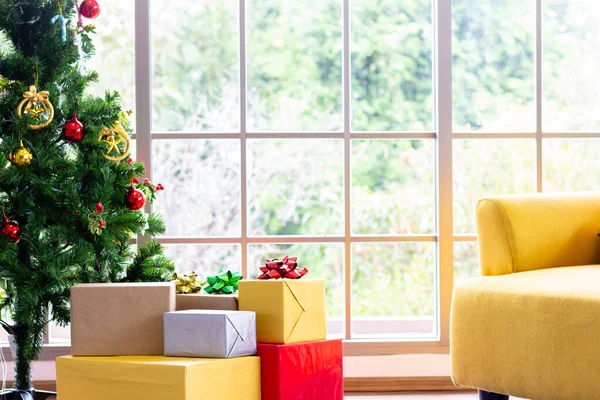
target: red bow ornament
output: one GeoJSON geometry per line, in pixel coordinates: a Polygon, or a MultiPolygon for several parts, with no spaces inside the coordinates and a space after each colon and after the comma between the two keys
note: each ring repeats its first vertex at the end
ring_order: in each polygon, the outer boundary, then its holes
{"type": "Polygon", "coordinates": [[[282,259],[267,259],[265,265],[258,267],[262,273],[257,279],[265,280],[272,279],[281,279],[285,278],[290,279],[299,279],[308,273],[307,268],[298,268],[297,257],[288,257],[287,255],[282,259]]]}

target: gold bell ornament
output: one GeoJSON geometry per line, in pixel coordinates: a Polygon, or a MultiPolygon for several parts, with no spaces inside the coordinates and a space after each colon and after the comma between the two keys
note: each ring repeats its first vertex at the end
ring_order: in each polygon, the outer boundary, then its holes
{"type": "Polygon", "coordinates": [[[9,159],[11,163],[15,166],[19,168],[23,168],[28,167],[31,163],[33,159],[33,154],[30,149],[24,146],[22,140],[18,149],[17,149],[9,155],[9,159]]]}
{"type": "Polygon", "coordinates": [[[30,129],[37,130],[47,127],[52,121],[54,117],[54,110],[53,106],[49,100],[49,91],[42,91],[38,92],[37,85],[31,85],[28,91],[24,92],[23,98],[17,107],[17,114],[19,118],[24,114],[30,115],[39,123],[29,125],[30,129]]]}

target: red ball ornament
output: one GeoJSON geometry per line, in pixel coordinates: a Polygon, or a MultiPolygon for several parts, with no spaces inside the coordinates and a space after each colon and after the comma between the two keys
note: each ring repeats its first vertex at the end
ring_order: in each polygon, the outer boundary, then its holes
{"type": "Polygon", "coordinates": [[[62,128],[62,135],[63,139],[71,143],[75,143],[81,141],[84,135],[83,132],[83,126],[78,120],[76,115],[73,115],[72,119],[64,124],[62,128]]]}
{"type": "Polygon", "coordinates": [[[130,189],[125,195],[124,201],[126,206],[131,210],[137,211],[143,208],[145,204],[146,199],[144,194],[141,190],[137,189],[132,185],[131,185],[130,189]]]}
{"type": "Polygon", "coordinates": [[[3,223],[0,232],[1,235],[7,238],[9,243],[14,244],[18,243],[22,237],[21,233],[21,229],[19,225],[16,221],[11,221],[4,215],[3,223]]]}
{"type": "Polygon", "coordinates": [[[79,11],[82,16],[89,19],[93,19],[99,16],[101,10],[99,5],[96,0],[84,0],[79,7],[79,11]]]}

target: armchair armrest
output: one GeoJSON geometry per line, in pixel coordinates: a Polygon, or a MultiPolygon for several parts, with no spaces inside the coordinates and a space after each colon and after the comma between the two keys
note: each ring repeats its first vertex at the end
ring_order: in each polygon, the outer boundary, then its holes
{"type": "Polygon", "coordinates": [[[596,264],[600,262],[600,240],[597,235],[600,230],[600,191],[587,193],[537,194],[492,197],[480,200],[476,207],[476,215],[480,265],[482,275],[501,275],[532,270],[567,266],[596,264]]]}

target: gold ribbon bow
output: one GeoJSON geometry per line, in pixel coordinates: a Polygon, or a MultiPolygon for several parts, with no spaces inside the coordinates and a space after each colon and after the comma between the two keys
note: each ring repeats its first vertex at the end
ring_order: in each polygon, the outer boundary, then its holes
{"type": "Polygon", "coordinates": [[[35,85],[31,85],[28,91],[24,92],[22,101],[19,104],[17,108],[17,114],[20,118],[23,111],[32,115],[40,121],[40,123],[36,125],[30,125],[29,127],[34,130],[43,128],[49,125],[54,117],[54,109],[49,100],[49,91],[42,91],[38,92],[35,85]],[[50,116],[43,122],[41,114],[48,111],[50,116]],[[43,106],[40,109],[39,105],[43,106]]]}
{"type": "Polygon", "coordinates": [[[172,280],[175,284],[177,294],[184,294],[197,293],[201,291],[202,287],[206,282],[198,278],[196,272],[191,272],[189,275],[173,273],[172,280]]]}
{"type": "Polygon", "coordinates": [[[27,108],[31,107],[33,103],[37,103],[47,101],[49,100],[49,93],[50,92],[46,91],[37,92],[37,88],[33,85],[29,86],[29,91],[24,92],[23,96],[27,101],[28,99],[27,108]]]}

